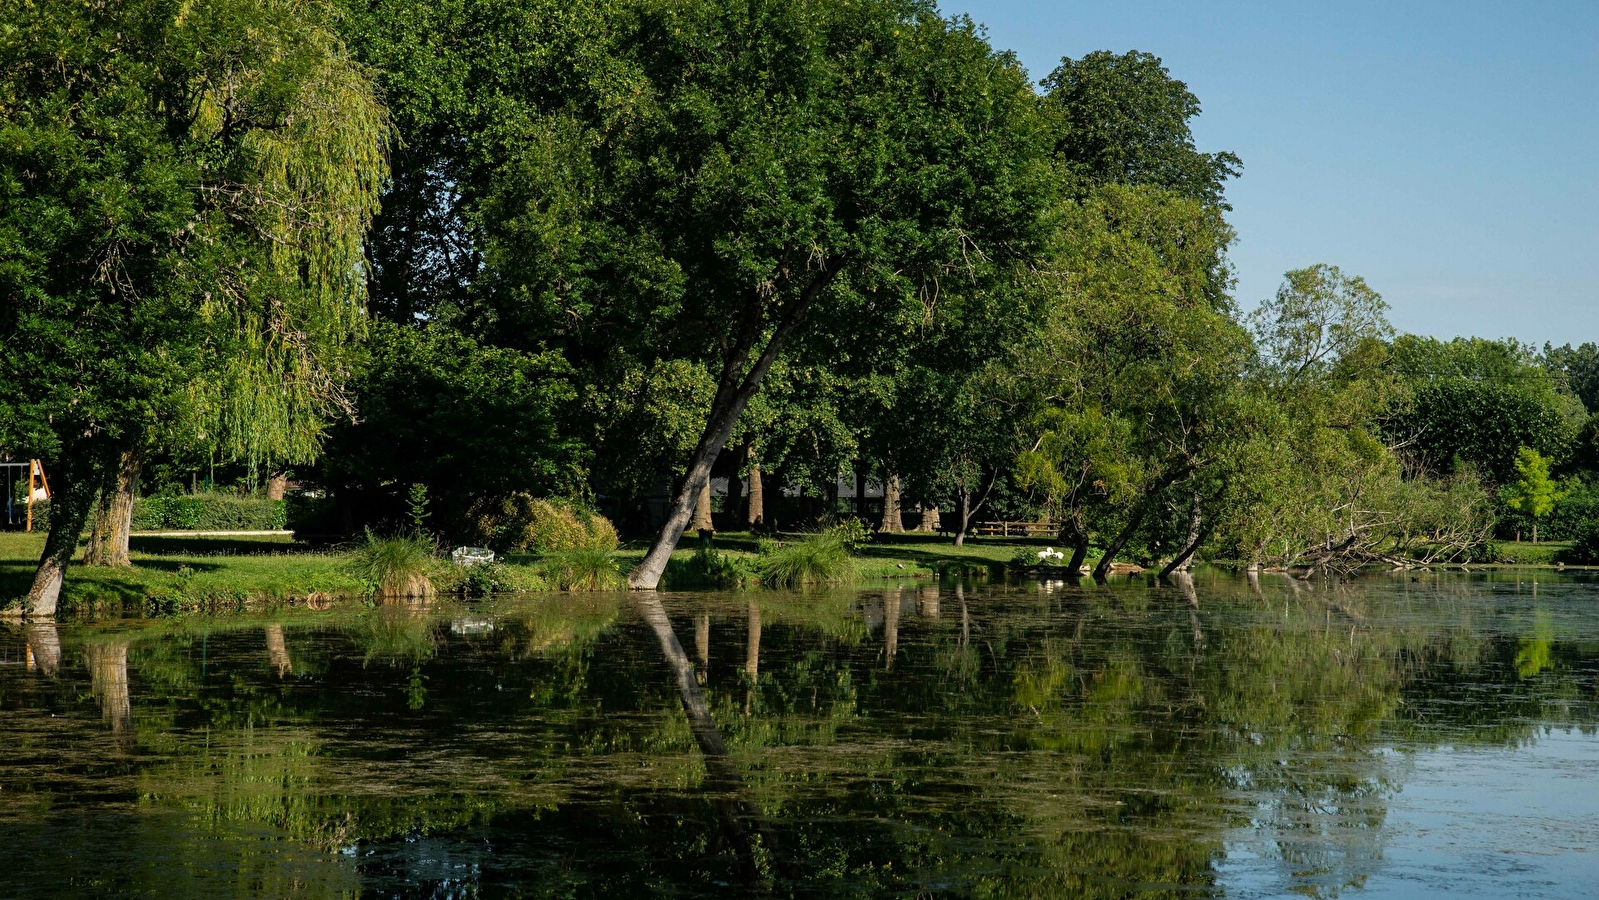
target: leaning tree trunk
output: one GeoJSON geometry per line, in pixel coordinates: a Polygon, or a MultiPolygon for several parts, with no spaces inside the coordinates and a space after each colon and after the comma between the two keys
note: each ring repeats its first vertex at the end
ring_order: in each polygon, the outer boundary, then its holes
{"type": "Polygon", "coordinates": [[[1159,574],[1160,577],[1166,577],[1176,572],[1188,572],[1191,567],[1192,557],[1203,538],[1202,523],[1202,500],[1199,491],[1193,493],[1189,531],[1184,543],[1177,554],[1159,574]]]}
{"type": "Polygon", "coordinates": [[[801,325],[811,305],[842,268],[844,258],[838,258],[833,266],[815,275],[800,296],[792,299],[753,365],[748,362],[767,325],[766,309],[770,296],[769,286],[754,290],[746,303],[737,339],[727,349],[718,386],[704,430],[689,463],[681,488],[677,492],[662,530],[641,563],[629,575],[629,587],[636,590],[655,590],[668,562],[692,516],[698,495],[708,482],[711,469],[749,400],[754,396],[789,336],[801,325]]]}
{"type": "Polygon", "coordinates": [[[746,511],[746,523],[750,530],[760,529],[764,524],[764,496],[762,474],[758,464],[752,463],[749,470],[749,484],[748,499],[746,511]]]}
{"type": "Polygon", "coordinates": [[[1073,551],[1067,567],[1068,577],[1073,578],[1079,577],[1082,573],[1082,569],[1089,549],[1089,541],[1086,535],[1079,530],[1071,543],[1073,551]]]}
{"type": "Polygon", "coordinates": [[[49,530],[35,577],[25,600],[27,614],[32,617],[53,617],[56,612],[65,574],[77,549],[78,540],[110,467],[111,456],[108,447],[91,437],[64,448],[60,459],[56,464],[56,489],[53,495],[49,530]]]}
{"type": "Polygon", "coordinates": [[[965,536],[971,514],[969,493],[961,490],[958,494],[957,527],[954,539],[954,546],[963,546],[965,536]]]}
{"type": "Polygon", "coordinates": [[[897,474],[890,473],[884,479],[884,499],[883,512],[879,531],[885,533],[902,533],[904,529],[901,513],[901,500],[899,478],[897,474]]]}
{"type": "Polygon", "coordinates": [[[114,488],[95,509],[89,541],[82,558],[87,566],[128,567],[132,565],[129,550],[132,515],[142,463],[142,453],[130,449],[121,454],[114,488]]]}
{"type": "Polygon", "coordinates": [[[1092,577],[1098,580],[1104,580],[1108,574],[1111,565],[1115,557],[1132,537],[1141,523],[1145,510],[1144,505],[1140,504],[1127,524],[1110,545],[1106,547],[1103,555],[1092,572],[1092,577]]]}

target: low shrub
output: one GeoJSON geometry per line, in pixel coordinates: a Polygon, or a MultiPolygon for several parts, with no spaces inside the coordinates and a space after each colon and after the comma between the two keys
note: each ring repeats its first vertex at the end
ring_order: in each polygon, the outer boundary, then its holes
{"type": "Polygon", "coordinates": [[[382,538],[367,530],[364,542],[351,553],[349,564],[350,572],[361,584],[366,596],[381,599],[412,598],[430,598],[436,591],[428,574],[434,563],[432,540],[419,535],[404,535],[382,538]]]}
{"type": "Polygon", "coordinates": [[[505,582],[505,566],[498,562],[494,562],[467,566],[459,568],[453,588],[456,592],[468,597],[483,597],[503,590],[505,582]]]}
{"type": "Polygon", "coordinates": [[[835,533],[847,551],[854,553],[862,547],[872,542],[873,534],[872,528],[859,518],[851,516],[838,519],[836,523],[829,526],[825,530],[835,533]]]}
{"type": "Polygon", "coordinates": [[[816,533],[796,542],[778,546],[758,558],[755,565],[761,582],[771,587],[795,587],[810,584],[836,583],[850,580],[854,573],[854,566],[846,542],[847,536],[841,529],[835,528],[816,533]]]}
{"type": "MultiPolygon", "coordinates": [[[[34,532],[49,532],[51,503],[47,500],[34,502],[32,509],[32,528],[34,532]]],[[[16,506],[16,514],[19,522],[24,521],[26,513],[24,501],[18,500],[16,506]]]]}
{"type": "Polygon", "coordinates": [[[472,516],[477,539],[500,552],[523,551],[542,553],[557,553],[582,550],[614,552],[620,543],[614,525],[604,517],[565,501],[534,498],[523,492],[504,498],[486,502],[473,509],[472,516]]]}
{"type": "Polygon", "coordinates": [[[1467,561],[1471,563],[1484,564],[1490,564],[1499,562],[1505,551],[1500,541],[1490,540],[1485,540],[1470,548],[1467,555],[1467,561]]]}
{"type": "Polygon", "coordinates": [[[1569,553],[1566,543],[1560,542],[1545,542],[1537,544],[1506,542],[1498,542],[1498,550],[1495,562],[1506,565],[1550,565],[1560,561],[1565,561],[1569,553]]]}
{"type": "Polygon", "coordinates": [[[551,554],[540,561],[539,570],[546,582],[557,589],[564,591],[598,591],[618,589],[626,585],[616,559],[609,550],[591,549],[575,549],[551,554]]]}
{"type": "Polygon", "coordinates": [[[1599,518],[1584,521],[1574,528],[1573,543],[1563,556],[1563,561],[1583,565],[1592,565],[1599,564],[1599,518]]]}
{"type": "MultiPolygon", "coordinates": [[[[1004,579],[1007,569],[1005,564],[991,561],[971,559],[943,559],[934,563],[933,567],[940,577],[957,578],[989,578],[1004,579]]],[[[1036,564],[1036,554],[1033,559],[1036,564]]]]}

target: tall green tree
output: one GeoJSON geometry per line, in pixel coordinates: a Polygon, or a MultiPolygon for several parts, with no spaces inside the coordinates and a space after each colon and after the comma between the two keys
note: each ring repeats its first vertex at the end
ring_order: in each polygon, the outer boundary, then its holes
{"type": "Polygon", "coordinates": [[[1412,335],[1395,337],[1391,350],[1392,368],[1408,388],[1408,396],[1400,397],[1387,424],[1394,439],[1404,441],[1420,466],[1431,472],[1451,472],[1460,464],[1470,465],[1493,484],[1505,485],[1516,477],[1515,462],[1518,448],[1531,447],[1558,465],[1564,463],[1587,416],[1580,401],[1567,390],[1561,377],[1547,368],[1534,349],[1513,340],[1459,338],[1448,341],[1412,335]]]}
{"type": "Polygon", "coordinates": [[[45,436],[56,498],[44,554],[28,600],[34,614],[51,615],[89,509],[116,474],[118,460],[179,414],[191,414],[242,451],[302,456],[314,450],[323,417],[345,405],[338,381],[340,349],[362,322],[361,242],[377,203],[389,126],[365,72],[348,58],[321,5],[273,0],[154,1],[86,7],[53,3],[16,5],[0,38],[0,377],[20,414],[45,436]]]}
{"type": "Polygon", "coordinates": [[[1093,537],[1106,548],[1097,575],[1140,533],[1182,555],[1204,535],[1188,530],[1205,499],[1195,500],[1196,480],[1241,433],[1234,389],[1252,350],[1246,333],[1233,317],[1230,298],[1217,292],[1216,263],[1233,237],[1218,208],[1157,188],[1110,185],[1068,208],[1055,245],[1033,288],[1047,296],[1047,326],[1022,348],[1012,368],[1018,396],[1032,395],[1037,437],[1021,461],[1026,483],[1039,489],[1063,522],[1062,540],[1072,545],[1079,563],[1093,537]],[[1182,535],[1150,534],[1163,505],[1176,501],[1190,514],[1182,535]]]}
{"type": "Polygon", "coordinates": [[[1189,122],[1201,112],[1200,102],[1182,81],[1173,78],[1157,56],[1135,50],[1121,55],[1097,50],[1077,60],[1067,58],[1041,83],[1046,92],[1043,104],[1054,137],[1054,152],[1070,179],[1067,187],[1079,196],[1102,184],[1124,184],[1157,187],[1225,210],[1224,182],[1239,175],[1243,163],[1231,152],[1204,153],[1196,149],[1189,122]]]}
{"type": "Polygon", "coordinates": [[[1570,391],[1578,397],[1590,413],[1599,412],[1599,344],[1585,342],[1575,347],[1568,343],[1559,347],[1546,343],[1542,352],[1546,367],[1563,376],[1570,391]]]}
{"type": "Polygon", "coordinates": [[[1501,497],[1510,508],[1526,514],[1532,521],[1532,543],[1538,542],[1538,520],[1550,513],[1556,504],[1565,494],[1550,476],[1549,461],[1532,448],[1522,447],[1517,452],[1514,466],[1517,477],[1501,489],[1501,497]]]}

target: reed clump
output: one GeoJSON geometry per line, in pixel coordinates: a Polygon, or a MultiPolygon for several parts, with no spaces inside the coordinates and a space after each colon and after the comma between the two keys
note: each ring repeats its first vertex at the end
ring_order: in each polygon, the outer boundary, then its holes
{"type": "Polygon", "coordinates": [[[430,599],[436,591],[428,572],[435,564],[434,545],[432,539],[422,534],[404,534],[381,538],[368,528],[364,541],[351,552],[348,565],[351,573],[360,584],[368,597],[379,599],[430,599]]]}
{"type": "Polygon", "coordinates": [[[578,549],[549,554],[539,564],[544,580],[551,586],[563,591],[600,591],[618,589],[626,585],[617,560],[613,555],[614,547],[610,549],[578,549]]]}
{"type": "Polygon", "coordinates": [[[780,544],[763,544],[762,553],[755,565],[762,583],[770,587],[797,587],[806,585],[843,583],[854,579],[855,569],[849,546],[851,535],[841,528],[833,528],[809,535],[796,542],[780,544]]]}

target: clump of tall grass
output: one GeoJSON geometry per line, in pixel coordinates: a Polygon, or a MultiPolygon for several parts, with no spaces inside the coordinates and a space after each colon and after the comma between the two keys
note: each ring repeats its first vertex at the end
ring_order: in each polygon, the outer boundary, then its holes
{"type": "Polygon", "coordinates": [[[366,595],[375,599],[430,598],[434,596],[435,590],[428,573],[434,562],[434,546],[431,539],[419,533],[380,537],[368,529],[363,543],[357,546],[350,555],[348,566],[353,577],[361,584],[366,595]]]}
{"type": "Polygon", "coordinates": [[[736,590],[752,587],[759,582],[758,574],[746,559],[719,552],[707,544],[701,544],[689,560],[673,559],[667,565],[666,580],[671,589],[703,589],[736,590]]]}
{"type": "Polygon", "coordinates": [[[854,575],[854,566],[849,550],[849,536],[844,529],[832,528],[810,535],[799,541],[773,547],[762,543],[763,554],[756,560],[756,569],[763,584],[772,587],[797,587],[803,585],[837,583],[851,580],[854,575]]]}
{"type": "Polygon", "coordinates": [[[550,554],[540,561],[541,574],[550,585],[561,591],[599,591],[617,589],[626,585],[617,561],[609,549],[578,549],[550,554]]]}

